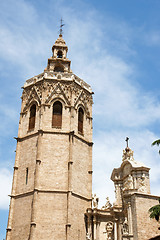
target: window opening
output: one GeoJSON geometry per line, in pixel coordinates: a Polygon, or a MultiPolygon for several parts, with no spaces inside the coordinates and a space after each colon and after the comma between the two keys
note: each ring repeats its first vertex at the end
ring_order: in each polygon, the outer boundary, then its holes
{"type": "Polygon", "coordinates": [[[28,168],[26,168],[26,186],[28,183],[28,168]]]}
{"type": "Polygon", "coordinates": [[[35,125],[36,113],[36,105],[35,104],[31,106],[30,111],[29,125],[29,130],[30,130],[34,129],[35,125]]]}
{"type": "Polygon", "coordinates": [[[57,54],[57,58],[62,58],[62,51],[60,49],[57,54]]]}
{"type": "Polygon", "coordinates": [[[64,72],[64,70],[63,66],[57,65],[59,66],[55,66],[54,71],[57,72],[64,72]]]}
{"type": "Polygon", "coordinates": [[[78,113],[78,132],[81,134],[83,134],[83,124],[84,112],[82,108],[79,108],[78,113]]]}
{"type": "Polygon", "coordinates": [[[62,106],[61,102],[57,101],[53,104],[53,109],[52,122],[52,126],[54,127],[61,128],[62,124],[62,106]]]}

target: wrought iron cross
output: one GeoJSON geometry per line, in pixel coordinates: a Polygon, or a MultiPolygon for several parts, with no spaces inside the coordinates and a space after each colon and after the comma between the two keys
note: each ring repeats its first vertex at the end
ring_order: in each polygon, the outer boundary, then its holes
{"type": "Polygon", "coordinates": [[[125,140],[127,144],[127,148],[128,147],[129,137],[126,137],[126,140],[125,140]]]}
{"type": "Polygon", "coordinates": [[[62,35],[63,31],[62,27],[66,24],[63,24],[63,19],[61,17],[60,23],[61,21],[60,28],[60,35],[62,35]]]}

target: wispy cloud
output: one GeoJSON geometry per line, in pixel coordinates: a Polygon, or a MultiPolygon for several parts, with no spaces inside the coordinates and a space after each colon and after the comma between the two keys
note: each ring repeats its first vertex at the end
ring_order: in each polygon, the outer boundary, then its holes
{"type": "Polygon", "coordinates": [[[93,176],[93,191],[97,193],[100,198],[100,207],[105,203],[105,199],[108,195],[113,203],[114,199],[114,189],[112,181],[110,180],[111,174],[114,168],[120,167],[122,160],[123,149],[125,149],[126,145],[125,140],[124,142],[126,136],[130,136],[130,141],[129,146],[134,152],[134,157],[135,161],[142,162],[146,166],[151,168],[150,173],[151,189],[151,193],[156,195],[159,194],[159,170],[160,164],[159,157],[157,153],[154,148],[151,148],[151,142],[158,137],[151,132],[146,130],[142,131],[135,131],[129,130],[131,131],[124,130],[122,131],[117,129],[110,132],[98,132],[94,139],[93,164],[94,173],[93,176]]]}
{"type": "Polygon", "coordinates": [[[12,173],[6,168],[1,168],[0,171],[0,188],[1,192],[0,197],[0,209],[8,209],[9,203],[9,199],[8,194],[12,193],[11,192],[12,173]]]}
{"type": "MultiPolygon", "coordinates": [[[[132,27],[126,21],[113,18],[108,12],[106,16],[99,14],[98,10],[80,0],[76,6],[73,1],[69,4],[65,1],[50,1],[44,5],[46,12],[36,6],[30,1],[19,0],[17,1],[8,0],[2,2],[0,13],[0,29],[1,34],[0,45],[0,53],[1,69],[7,72],[10,67],[18,73],[22,79],[18,80],[22,85],[25,78],[34,76],[44,70],[47,64],[47,58],[51,56],[51,47],[58,35],[55,26],[62,15],[65,20],[66,28],[64,37],[69,48],[69,57],[72,61],[72,68],[73,72],[90,84],[95,92],[94,101],[94,140],[95,144],[94,149],[94,190],[101,196],[103,201],[106,195],[111,196],[112,201],[114,194],[113,185],[109,178],[114,167],[118,167],[121,162],[122,149],[125,147],[124,140],[127,135],[131,138],[131,144],[135,153],[135,159],[143,162],[147,165],[151,166],[158,163],[158,154],[150,146],[152,141],[158,137],[154,132],[154,124],[160,124],[160,105],[156,95],[152,91],[146,92],[136,78],[140,71],[135,60],[138,56],[138,52],[134,44],[134,37],[137,33],[139,26],[132,27]]],[[[8,126],[17,121],[17,110],[7,102],[6,104],[0,104],[1,116],[0,115],[1,123],[0,129],[6,138],[5,134],[8,130],[8,126]]],[[[11,174],[5,169],[0,168],[0,181],[7,186],[6,191],[10,192],[8,180],[11,182],[11,174]]],[[[0,207],[5,207],[8,203],[5,190],[1,184],[2,192],[0,203],[0,207]]],[[[156,187],[159,178],[157,169],[153,167],[151,170],[151,176],[156,187]]],[[[10,91],[11,87],[17,80],[14,75],[14,79],[7,78],[8,84],[5,91],[10,91]]],[[[158,32],[150,38],[152,43],[158,44],[159,36],[158,32]]],[[[13,95],[17,98],[16,90],[13,95]]],[[[2,97],[5,95],[2,88],[2,97]]],[[[142,37],[142,42],[144,39],[144,32],[142,37]]],[[[9,72],[11,77],[13,72],[9,72]]]]}

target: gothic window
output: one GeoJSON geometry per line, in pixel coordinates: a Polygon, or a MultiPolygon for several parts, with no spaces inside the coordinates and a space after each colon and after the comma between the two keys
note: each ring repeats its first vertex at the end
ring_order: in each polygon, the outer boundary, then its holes
{"type": "Polygon", "coordinates": [[[55,65],[54,71],[57,72],[64,72],[64,70],[63,66],[59,65],[57,65],[56,67],[55,65]]]}
{"type": "Polygon", "coordinates": [[[36,105],[35,104],[31,106],[30,111],[29,125],[29,130],[30,130],[34,129],[35,125],[36,113],[36,105]]]}
{"type": "Polygon", "coordinates": [[[28,168],[26,168],[26,186],[28,183],[28,168]]]}
{"type": "Polygon", "coordinates": [[[60,49],[57,54],[57,58],[62,58],[62,51],[60,49]]]}
{"type": "Polygon", "coordinates": [[[84,112],[82,108],[79,108],[78,113],[78,132],[81,134],[83,134],[83,124],[84,112]]]}
{"type": "Polygon", "coordinates": [[[52,122],[52,126],[54,127],[61,128],[62,124],[62,106],[61,102],[57,101],[53,104],[53,109],[52,122]]]}

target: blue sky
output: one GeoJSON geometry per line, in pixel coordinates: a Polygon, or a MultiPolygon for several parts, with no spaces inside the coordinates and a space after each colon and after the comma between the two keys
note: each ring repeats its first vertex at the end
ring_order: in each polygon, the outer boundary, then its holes
{"type": "Polygon", "coordinates": [[[134,160],[141,161],[150,168],[151,194],[159,195],[160,161],[157,148],[152,148],[151,143],[160,136],[160,38],[160,0],[98,0],[75,0],[41,0],[37,1],[25,0],[8,0],[1,1],[0,14],[0,78],[1,82],[0,99],[0,189],[0,240],[5,238],[5,231],[7,223],[9,201],[8,194],[10,194],[15,154],[16,143],[14,139],[17,135],[21,100],[22,87],[27,79],[42,72],[47,64],[47,60],[51,55],[51,48],[58,36],[59,21],[62,16],[65,23],[63,36],[69,48],[68,57],[72,62],[72,71],[92,86],[94,96],[93,117],[94,121],[93,138],[94,143],[93,158],[93,190],[100,198],[100,206],[104,203],[105,197],[109,196],[112,202],[114,201],[114,191],[110,176],[114,167],[120,167],[122,156],[122,151],[125,147],[125,137],[130,136],[130,146],[134,152],[134,160]]]}

